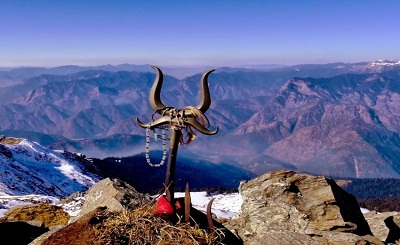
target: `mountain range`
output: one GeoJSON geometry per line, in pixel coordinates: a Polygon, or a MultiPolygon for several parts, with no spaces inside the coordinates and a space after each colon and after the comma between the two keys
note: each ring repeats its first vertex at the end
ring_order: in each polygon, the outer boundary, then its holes
{"type": "MultiPolygon", "coordinates": [[[[351,64],[341,63],[316,65],[312,64],[270,68],[219,68],[209,76],[209,82],[212,104],[206,113],[212,128],[219,127],[221,132],[214,136],[201,135],[188,147],[179,151],[180,156],[216,163],[228,163],[259,174],[272,170],[283,168],[312,173],[342,177],[400,177],[399,153],[400,145],[400,109],[398,105],[400,97],[400,63],[396,61],[381,61],[351,64]]],[[[7,135],[16,134],[20,137],[27,137],[56,149],[81,152],[90,157],[128,157],[144,151],[144,131],[135,124],[136,117],[145,122],[151,121],[152,112],[148,102],[148,95],[155,76],[149,65],[136,70],[122,71],[122,66],[113,70],[108,66],[94,68],[66,67],[49,69],[30,73],[23,69],[0,71],[1,84],[0,99],[0,133],[7,135]]],[[[161,96],[164,104],[182,108],[187,105],[196,105],[201,73],[182,78],[165,75],[161,96]]],[[[151,144],[161,146],[158,141],[151,144]]]]}

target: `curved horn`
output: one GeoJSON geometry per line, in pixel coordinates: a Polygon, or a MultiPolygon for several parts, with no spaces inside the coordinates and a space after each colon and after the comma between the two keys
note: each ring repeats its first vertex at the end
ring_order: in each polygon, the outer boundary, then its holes
{"type": "Polygon", "coordinates": [[[211,73],[216,70],[214,69],[212,69],[203,74],[200,84],[200,103],[195,107],[197,108],[203,113],[205,113],[207,111],[211,104],[211,99],[209,91],[208,81],[208,77],[210,73],[211,73]]]}
{"type": "Polygon", "coordinates": [[[150,105],[154,111],[165,108],[166,107],[161,101],[160,94],[163,81],[163,74],[161,70],[157,67],[156,66],[152,66],[152,67],[156,72],[156,77],[150,91],[149,98],[150,105]]]}
{"type": "Polygon", "coordinates": [[[136,121],[139,126],[143,128],[148,128],[153,129],[159,126],[164,125],[169,123],[169,122],[168,118],[164,117],[162,117],[150,123],[143,123],[138,119],[140,118],[136,118],[136,121]]]}
{"type": "Polygon", "coordinates": [[[188,118],[186,123],[193,127],[198,131],[204,134],[209,135],[215,135],[219,130],[218,125],[216,129],[212,131],[208,129],[201,125],[198,121],[193,118],[188,118]]]}

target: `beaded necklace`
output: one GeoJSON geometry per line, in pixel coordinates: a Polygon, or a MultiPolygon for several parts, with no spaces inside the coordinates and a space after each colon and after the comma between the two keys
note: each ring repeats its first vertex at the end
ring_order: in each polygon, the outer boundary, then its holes
{"type": "Polygon", "coordinates": [[[163,129],[161,130],[162,134],[161,137],[162,141],[162,145],[163,153],[161,160],[158,164],[154,164],[151,162],[149,153],[150,149],[149,150],[150,144],[150,128],[146,128],[146,146],[145,157],[147,162],[149,166],[154,167],[158,167],[162,166],[165,162],[167,151],[166,140],[165,129],[163,129]]]}

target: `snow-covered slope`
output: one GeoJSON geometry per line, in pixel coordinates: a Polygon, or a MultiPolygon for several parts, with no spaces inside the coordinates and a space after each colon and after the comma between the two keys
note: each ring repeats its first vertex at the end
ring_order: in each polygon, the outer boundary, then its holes
{"type": "Polygon", "coordinates": [[[98,179],[95,175],[88,172],[78,157],[70,153],[51,150],[35,142],[32,142],[25,139],[18,139],[9,144],[4,139],[0,145],[0,195],[17,195],[38,194],[59,197],[67,196],[75,192],[86,189],[95,183],[98,179]]]}
{"type": "MultiPolygon", "coordinates": [[[[82,162],[84,160],[71,153],[51,150],[37,143],[22,139],[11,138],[8,140],[0,140],[0,217],[9,209],[14,206],[24,204],[42,202],[54,204],[58,203],[60,197],[66,197],[73,193],[87,189],[97,181],[99,180],[97,176],[88,172],[82,162]]],[[[241,198],[239,194],[218,195],[210,196],[205,192],[191,192],[193,206],[198,209],[205,211],[208,203],[213,196],[215,198],[212,211],[220,217],[230,218],[238,214],[240,210],[241,198]]],[[[82,196],[77,196],[72,202],[60,204],[63,208],[73,216],[79,213],[81,204],[84,200],[82,196]]],[[[184,195],[184,193],[176,193],[178,197],[184,195]]]]}

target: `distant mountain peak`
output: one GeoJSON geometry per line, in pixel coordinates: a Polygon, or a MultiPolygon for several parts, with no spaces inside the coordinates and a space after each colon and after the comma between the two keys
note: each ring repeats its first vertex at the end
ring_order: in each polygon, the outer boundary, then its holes
{"type": "Polygon", "coordinates": [[[376,61],[374,61],[369,63],[370,66],[400,66],[400,60],[394,60],[388,59],[382,60],[384,59],[380,59],[376,61]]]}

